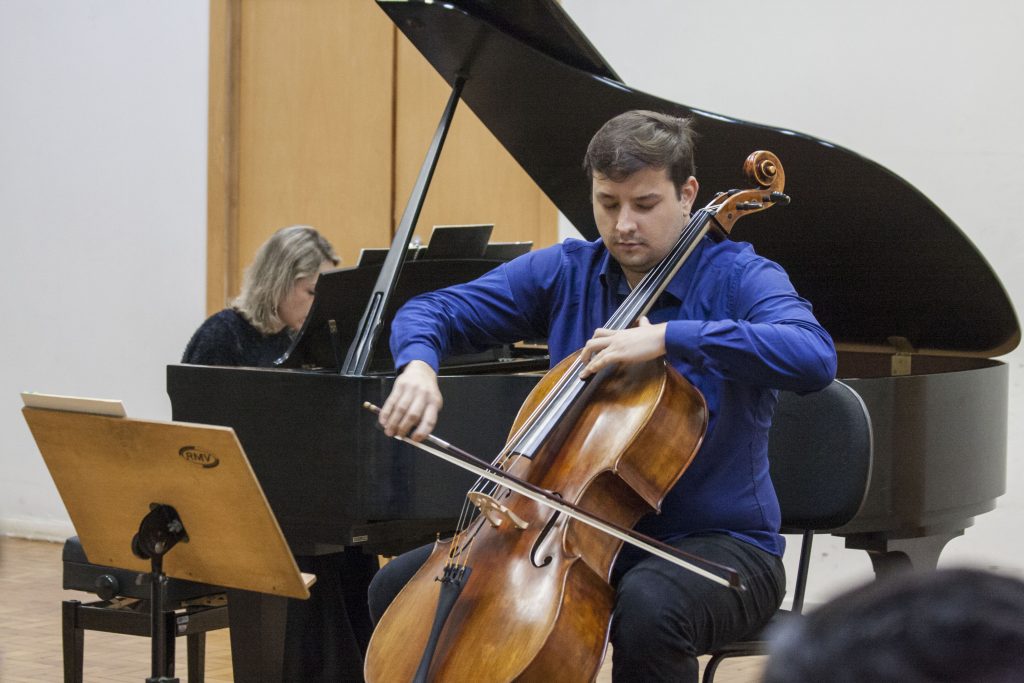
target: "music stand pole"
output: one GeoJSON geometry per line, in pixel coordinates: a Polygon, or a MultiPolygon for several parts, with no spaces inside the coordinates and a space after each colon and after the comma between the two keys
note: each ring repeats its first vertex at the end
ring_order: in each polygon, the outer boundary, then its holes
{"type": "Polygon", "coordinates": [[[151,633],[151,677],[146,679],[146,683],[179,683],[179,678],[168,676],[167,624],[164,613],[167,577],[163,572],[163,556],[181,540],[189,541],[177,511],[171,506],[152,502],[149,511],[140,524],[139,531],[132,539],[132,553],[138,557],[151,560],[150,589],[151,633]]]}

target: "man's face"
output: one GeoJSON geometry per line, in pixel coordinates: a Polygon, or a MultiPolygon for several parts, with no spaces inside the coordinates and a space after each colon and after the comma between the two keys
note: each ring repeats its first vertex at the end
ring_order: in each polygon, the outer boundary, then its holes
{"type": "Polygon", "coordinates": [[[596,172],[592,176],[592,204],[597,227],[604,243],[621,267],[630,285],[635,286],[643,276],[665,257],[678,238],[689,219],[690,210],[698,189],[696,178],[691,177],[677,190],[670,178],[667,169],[648,167],[638,171],[618,183],[596,172]]]}

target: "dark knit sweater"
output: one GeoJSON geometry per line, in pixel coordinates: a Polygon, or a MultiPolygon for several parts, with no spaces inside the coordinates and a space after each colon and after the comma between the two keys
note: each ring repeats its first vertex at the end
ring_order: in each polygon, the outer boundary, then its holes
{"type": "Polygon", "coordinates": [[[273,335],[264,335],[258,330],[235,309],[227,308],[211,316],[198,328],[187,345],[181,361],[189,364],[258,367],[270,367],[290,346],[292,338],[287,329],[273,335]]]}

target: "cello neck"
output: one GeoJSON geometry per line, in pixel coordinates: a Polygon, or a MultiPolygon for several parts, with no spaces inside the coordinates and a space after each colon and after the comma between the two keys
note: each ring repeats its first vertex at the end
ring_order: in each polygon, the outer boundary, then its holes
{"type": "MultiPolygon", "coordinates": [[[[648,312],[704,235],[709,231],[714,212],[705,208],[698,211],[683,229],[678,239],[664,259],[643,277],[605,324],[605,328],[615,330],[625,329],[633,325],[648,312]]],[[[585,366],[577,359],[561,378],[543,402],[507,444],[505,453],[513,453],[530,458],[551,435],[578,402],[584,392],[595,389],[605,373],[581,382],[579,376],[585,366]]]]}

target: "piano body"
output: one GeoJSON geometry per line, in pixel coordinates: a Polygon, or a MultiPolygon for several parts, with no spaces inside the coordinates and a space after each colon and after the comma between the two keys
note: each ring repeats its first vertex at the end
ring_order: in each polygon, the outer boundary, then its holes
{"type": "MultiPolygon", "coordinates": [[[[627,109],[653,109],[693,117],[701,137],[697,163],[703,191],[697,205],[708,202],[707,192],[737,185],[739,164],[754,149],[775,151],[785,165],[792,204],[739,224],[732,238],[752,242],[760,253],[782,264],[840,349],[839,377],[861,395],[870,413],[875,441],[871,481],[862,511],[838,533],[849,547],[867,550],[879,575],[902,566],[933,567],[945,543],[971,525],[1005,491],[1008,369],[991,357],[1012,351],[1021,337],[1017,317],[1000,281],[966,237],[932,202],[890,171],[850,151],[811,136],[740,121],[648,95],[625,86],[554,0],[512,3],[489,0],[451,0],[445,3],[378,0],[380,6],[453,88],[449,109],[459,100],[467,104],[585,237],[595,238],[587,180],[578,169],[588,141],[603,121],[627,109]]],[[[295,553],[360,542],[376,550],[393,552],[418,543],[459,508],[468,480],[457,472],[379,434],[358,408],[363,400],[380,401],[390,388],[386,352],[370,341],[361,372],[338,373],[169,366],[167,379],[174,419],[234,426],[295,553]]],[[[443,376],[445,407],[436,433],[472,451],[493,452],[535,376],[486,374],[443,376]]],[[[251,639],[262,651],[235,649],[236,674],[274,671],[271,627],[251,639]]],[[[409,242],[401,224],[387,259],[399,260],[409,242]]],[[[365,337],[365,318],[345,339],[365,337]]],[[[426,162],[416,191],[429,184],[426,162]]],[[[414,271],[415,263],[403,270],[399,282],[414,271]]]]}

